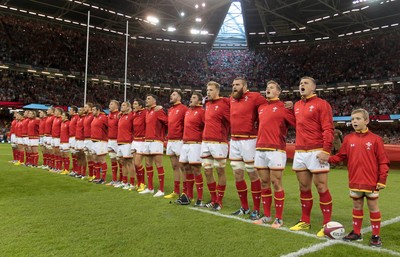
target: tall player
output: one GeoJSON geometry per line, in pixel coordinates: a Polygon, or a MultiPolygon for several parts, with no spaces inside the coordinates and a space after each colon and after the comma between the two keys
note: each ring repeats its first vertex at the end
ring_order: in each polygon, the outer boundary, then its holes
{"type": "Polygon", "coordinates": [[[63,112],[61,116],[62,121],[61,125],[60,140],[60,152],[62,160],[63,166],[63,171],[59,174],[64,175],[69,175],[70,173],[70,160],[69,156],[70,150],[70,114],[67,112],[63,112]]]}
{"type": "Polygon", "coordinates": [[[104,184],[106,180],[107,169],[106,156],[108,152],[107,143],[108,145],[108,137],[107,139],[108,131],[108,119],[102,110],[100,105],[97,104],[92,107],[93,119],[91,123],[91,136],[90,136],[92,143],[91,151],[94,156],[94,171],[95,179],[91,181],[98,184],[104,184]]]}
{"type": "Polygon", "coordinates": [[[92,147],[93,143],[90,137],[91,137],[91,124],[94,118],[92,111],[93,105],[94,104],[89,102],[84,105],[84,111],[85,115],[84,122],[84,151],[86,156],[86,160],[89,172],[88,180],[91,182],[95,179],[94,172],[94,157],[92,154],[92,147]]]}
{"type": "Polygon", "coordinates": [[[16,137],[16,132],[17,118],[16,119],[17,114],[15,111],[13,114],[13,121],[11,122],[10,139],[12,149],[13,159],[14,160],[8,162],[17,163],[18,161],[18,147],[16,137]]]}
{"type": "Polygon", "coordinates": [[[137,191],[140,192],[146,189],[145,182],[144,173],[145,173],[143,165],[143,159],[145,140],[146,116],[147,112],[144,108],[145,105],[143,100],[135,98],[133,102],[133,139],[131,147],[134,157],[134,163],[137,176],[137,191]]]}
{"type": "Polygon", "coordinates": [[[33,166],[33,167],[37,167],[38,165],[39,153],[38,155],[39,137],[39,129],[40,121],[37,117],[37,112],[33,110],[29,110],[31,111],[28,111],[28,116],[29,120],[28,125],[29,147],[28,145],[29,151],[29,164],[33,166]]]}
{"type": "Polygon", "coordinates": [[[77,174],[78,168],[77,159],[76,142],[76,128],[78,120],[79,120],[78,109],[76,106],[71,106],[69,109],[69,115],[66,115],[70,121],[69,124],[69,146],[71,154],[72,164],[72,171],[69,175],[74,176],[77,174]]]}
{"type": "Polygon", "coordinates": [[[23,162],[23,164],[28,165],[30,157],[29,156],[30,152],[29,151],[29,144],[28,127],[29,119],[28,114],[28,110],[25,110],[23,114],[23,118],[21,122],[21,128],[22,136],[21,134],[23,145],[22,143],[25,155],[25,158],[22,158],[23,162]]]}
{"type": "Polygon", "coordinates": [[[261,193],[264,212],[264,216],[255,222],[257,224],[267,223],[271,221],[271,209],[272,197],[271,182],[274,188],[274,197],[276,214],[274,222],[272,225],[273,228],[280,228],[283,224],[283,213],[284,199],[285,195],[282,183],[282,174],[286,164],[286,154],[285,150],[288,125],[295,126],[295,119],[293,111],[285,108],[284,104],[279,98],[281,91],[280,85],[274,81],[267,81],[266,94],[268,102],[260,106],[258,110],[258,115],[259,125],[255,157],[255,167],[262,181],[262,193],[261,193]]]}
{"type": "Polygon", "coordinates": [[[60,144],[61,126],[62,120],[61,116],[64,111],[60,108],[55,108],[54,113],[54,120],[52,124],[51,133],[52,139],[51,143],[51,147],[53,155],[54,165],[52,170],[50,171],[55,172],[61,172],[62,170],[62,159],[60,149],[60,144]]]}
{"type": "MultiPolygon", "coordinates": [[[[315,94],[316,84],[315,80],[310,77],[302,77],[299,86],[301,100],[296,102],[294,108],[296,120],[296,136],[295,153],[293,163],[293,169],[296,173],[300,189],[300,198],[302,209],[302,215],[300,221],[289,229],[296,231],[310,229],[310,216],[313,203],[313,198],[311,188],[314,182],[318,192],[320,201],[320,206],[323,216],[323,225],[330,221],[332,212],[332,198],[328,186],[328,173],[330,168],[327,162],[332,148],[333,134],[333,124],[332,109],[328,102],[320,98],[315,94]]],[[[323,228],[317,234],[318,237],[324,237],[323,228]]]]}
{"type": "MultiPolygon", "coordinates": [[[[112,177],[112,181],[106,184],[108,186],[114,186],[118,183],[117,175],[118,177],[118,164],[117,159],[118,145],[117,141],[118,131],[119,111],[120,103],[116,100],[111,100],[109,104],[109,109],[110,113],[108,115],[108,151],[111,163],[112,177]]],[[[120,180],[122,179],[120,175],[120,180]]]]}
{"type": "Polygon", "coordinates": [[[220,97],[220,84],[214,81],[207,82],[207,94],[208,100],[205,105],[205,124],[203,134],[203,139],[201,147],[201,152],[202,164],[204,168],[208,188],[211,195],[211,201],[204,206],[208,208],[212,208],[215,212],[221,210],[222,206],[222,201],[224,196],[226,185],[226,174],[225,169],[228,152],[228,137],[230,125],[229,104],[229,99],[227,98],[220,97]],[[214,167],[216,168],[218,176],[218,186],[215,180],[213,172],[214,167]]]}
{"type": "Polygon", "coordinates": [[[260,218],[261,184],[260,179],[254,168],[254,162],[257,133],[257,110],[260,105],[266,103],[266,99],[258,92],[249,92],[247,85],[247,81],[243,78],[234,78],[232,85],[232,92],[230,104],[231,142],[230,140],[229,156],[231,166],[233,170],[236,183],[236,187],[241,203],[241,208],[231,214],[236,215],[244,215],[250,212],[247,195],[247,186],[244,175],[245,171],[249,176],[251,183],[251,187],[254,209],[250,216],[251,220],[257,220],[260,218]]]}
{"type": "Polygon", "coordinates": [[[54,107],[51,107],[47,109],[46,114],[47,112],[47,117],[45,121],[44,136],[45,136],[44,141],[45,146],[44,163],[44,169],[50,169],[54,168],[54,156],[52,146],[52,125],[55,118],[54,113],[54,107]]]}
{"type": "Polygon", "coordinates": [[[79,119],[77,121],[75,137],[76,139],[76,143],[75,147],[77,158],[77,173],[74,177],[84,179],[86,175],[86,157],[84,151],[84,139],[85,141],[84,132],[84,123],[85,117],[84,110],[81,106],[78,110],[79,119]]]}
{"type": "Polygon", "coordinates": [[[158,172],[159,184],[159,189],[156,194],[152,195],[155,197],[159,197],[164,196],[164,170],[162,161],[163,155],[163,144],[168,123],[168,118],[163,110],[155,111],[154,109],[157,105],[157,97],[149,93],[146,97],[146,107],[148,108],[146,116],[146,125],[144,153],[146,156],[146,170],[148,182],[148,187],[144,190],[138,193],[143,194],[154,193],[153,180],[153,163],[155,163],[158,172]]]}
{"type": "Polygon", "coordinates": [[[168,111],[168,136],[167,134],[168,141],[167,146],[166,153],[170,158],[174,174],[174,189],[172,193],[163,197],[169,199],[178,197],[180,194],[180,182],[182,176],[183,184],[183,192],[186,193],[186,179],[184,171],[185,165],[179,163],[179,158],[181,151],[183,143],[182,139],[183,135],[185,114],[188,109],[181,101],[183,96],[181,91],[174,90],[170,96],[170,102],[172,106],[168,111]]]}
{"type": "MultiPolygon", "coordinates": [[[[39,116],[40,120],[39,127],[39,145],[41,149],[42,155],[42,157],[43,163],[45,159],[46,148],[45,143],[45,130],[47,115],[46,111],[42,110],[39,110],[39,116]]],[[[38,168],[44,168],[45,166],[45,164],[44,163],[38,168]]]]}
{"type": "MultiPolygon", "coordinates": [[[[189,108],[186,112],[184,121],[183,144],[179,161],[181,163],[188,164],[192,174],[194,175],[194,179],[197,191],[197,200],[194,206],[197,207],[203,207],[203,177],[201,171],[201,151],[202,133],[204,128],[205,112],[202,106],[202,101],[203,97],[200,93],[194,92],[190,100],[189,108]]],[[[189,184],[191,179],[187,177],[187,198],[184,193],[180,196],[178,203],[183,204],[190,204],[190,199],[193,199],[193,186],[189,184]]]]}
{"type": "Polygon", "coordinates": [[[122,188],[126,190],[135,190],[135,171],[132,159],[133,157],[131,149],[131,145],[133,137],[133,114],[131,110],[131,104],[128,102],[123,102],[121,106],[121,115],[119,119],[118,125],[118,129],[117,134],[118,134],[117,141],[118,146],[117,155],[122,166],[122,173],[121,184],[115,187],[122,188]],[[129,174],[130,180],[128,184],[128,179],[127,178],[129,174]]]}

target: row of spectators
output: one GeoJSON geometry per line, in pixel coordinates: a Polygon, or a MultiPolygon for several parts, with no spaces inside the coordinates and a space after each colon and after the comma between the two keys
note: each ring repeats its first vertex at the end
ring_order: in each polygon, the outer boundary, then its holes
{"type": "MultiPolygon", "coordinates": [[[[296,85],[300,77],[306,74],[317,78],[320,84],[395,77],[400,75],[400,59],[395,57],[400,55],[400,31],[391,31],[391,33],[379,34],[358,38],[337,40],[333,42],[325,42],[264,47],[253,50],[210,50],[205,46],[192,46],[177,44],[154,43],[131,40],[128,49],[128,77],[131,82],[147,82],[153,84],[167,83],[174,87],[187,85],[200,87],[210,80],[216,80],[225,86],[229,85],[234,77],[239,75],[247,77],[251,85],[263,88],[265,80],[276,79],[285,87],[296,85]]],[[[25,19],[8,15],[0,17],[0,61],[21,63],[35,66],[52,68],[84,74],[85,66],[85,57],[86,35],[85,31],[64,27],[57,24],[25,19]]],[[[125,48],[125,39],[121,36],[112,36],[92,32],[90,36],[89,59],[88,69],[90,74],[106,75],[115,78],[124,78],[125,48]]]]}

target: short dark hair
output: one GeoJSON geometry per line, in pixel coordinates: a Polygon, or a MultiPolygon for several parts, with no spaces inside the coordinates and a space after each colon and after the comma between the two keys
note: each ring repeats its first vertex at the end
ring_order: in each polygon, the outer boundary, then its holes
{"type": "Polygon", "coordinates": [[[134,98],[134,103],[135,101],[138,102],[138,105],[144,107],[145,105],[144,101],[143,100],[138,98],[134,98]]]}
{"type": "Polygon", "coordinates": [[[70,119],[70,114],[68,112],[64,112],[64,114],[69,121],[70,119]]]}
{"type": "Polygon", "coordinates": [[[150,96],[155,99],[156,103],[158,99],[158,97],[156,95],[152,94],[148,94],[147,93],[146,98],[149,96],[150,96]]]}
{"type": "Polygon", "coordinates": [[[98,110],[103,111],[101,105],[99,104],[94,104],[96,105],[92,106],[98,110]]]}
{"type": "Polygon", "coordinates": [[[197,92],[193,92],[192,96],[193,95],[196,95],[200,101],[201,100],[203,99],[203,95],[201,93],[197,92]]]}
{"type": "Polygon", "coordinates": [[[78,111],[78,110],[77,106],[71,106],[70,109],[72,109],[76,114],[78,111]]]}

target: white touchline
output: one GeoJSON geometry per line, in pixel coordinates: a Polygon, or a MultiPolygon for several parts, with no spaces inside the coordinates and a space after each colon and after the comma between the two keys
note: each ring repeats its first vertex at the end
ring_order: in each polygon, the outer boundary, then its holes
{"type": "MultiPolygon", "coordinates": [[[[375,251],[390,254],[396,256],[400,256],[400,253],[398,252],[382,248],[375,248],[363,245],[353,242],[346,242],[339,240],[329,240],[325,238],[320,238],[313,234],[308,233],[303,231],[292,231],[284,227],[282,227],[276,230],[282,230],[288,232],[313,238],[323,240],[328,240],[325,242],[316,244],[310,247],[299,249],[301,250],[280,256],[283,257],[298,257],[303,255],[321,250],[328,246],[336,244],[341,244],[356,247],[364,250],[375,251]]],[[[217,216],[231,219],[236,220],[247,223],[252,223],[252,221],[248,219],[244,219],[240,217],[236,216],[228,215],[217,212],[211,211],[204,209],[192,207],[189,207],[189,209],[217,216]]],[[[395,223],[400,222],[400,216],[381,222],[381,227],[383,227],[395,223]]],[[[362,228],[362,233],[366,233],[371,231],[370,227],[362,228]]],[[[272,227],[268,224],[257,225],[259,226],[272,227]]]]}

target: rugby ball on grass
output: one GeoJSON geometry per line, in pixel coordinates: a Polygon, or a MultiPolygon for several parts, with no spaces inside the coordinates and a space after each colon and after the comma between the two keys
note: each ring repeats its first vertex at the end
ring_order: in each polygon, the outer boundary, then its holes
{"type": "Polygon", "coordinates": [[[342,239],[345,235],[345,229],[343,225],[338,222],[332,221],[325,224],[324,228],[324,232],[325,236],[331,239],[342,239]]]}

